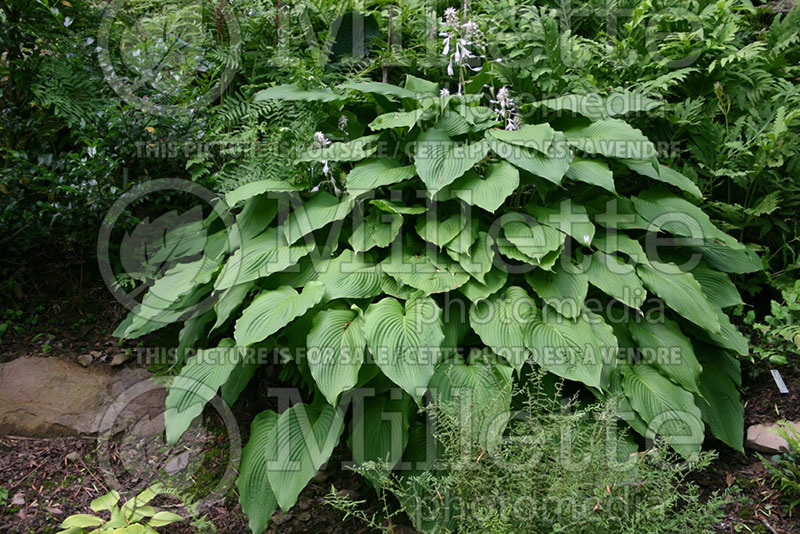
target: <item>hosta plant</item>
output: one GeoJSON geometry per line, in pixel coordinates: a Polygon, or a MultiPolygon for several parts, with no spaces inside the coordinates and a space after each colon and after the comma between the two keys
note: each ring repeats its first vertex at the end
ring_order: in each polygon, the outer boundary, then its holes
{"type": "MultiPolygon", "coordinates": [[[[238,489],[253,532],[263,530],[276,508],[291,509],[303,488],[330,456],[344,432],[355,462],[377,460],[405,466],[427,448],[421,406],[454,397],[458,389],[469,389],[472,403],[481,403],[513,382],[522,382],[533,365],[602,397],[621,395],[621,413],[634,431],[648,439],[659,436],[684,458],[699,452],[706,430],[735,449],[742,450],[739,355],[747,354],[747,341],[730,322],[725,310],[742,302],[728,274],[759,270],[760,260],[735,239],[716,228],[695,203],[701,192],[683,175],[659,163],[653,144],[619,117],[638,108],[636,95],[622,95],[626,105],[593,121],[575,113],[577,98],[548,101],[550,123],[535,104],[516,104],[507,88],[486,88],[492,77],[482,72],[457,95],[432,82],[408,76],[402,85],[358,81],[331,88],[273,87],[258,94],[257,99],[322,101],[331,114],[297,162],[297,181],[254,181],[227,193],[205,224],[167,234],[169,267],[116,332],[131,339],[180,320],[179,357],[195,346],[206,347],[187,359],[167,398],[167,435],[174,442],[219,390],[226,403],[233,404],[267,353],[310,386],[312,403],[295,402],[278,413],[268,410],[255,417],[242,458],[238,489]]],[[[469,425],[489,442],[503,437],[503,415],[469,425]]]]}
{"type": "Polygon", "coordinates": [[[156,484],[144,490],[134,497],[119,505],[121,497],[117,491],[113,490],[91,502],[91,510],[98,514],[109,512],[111,518],[105,519],[99,515],[85,514],[75,514],[66,518],[60,525],[62,529],[58,534],[85,534],[89,532],[121,534],[157,534],[156,528],[183,521],[183,516],[167,511],[158,511],[149,503],[163,491],[161,484],[156,484]]]}

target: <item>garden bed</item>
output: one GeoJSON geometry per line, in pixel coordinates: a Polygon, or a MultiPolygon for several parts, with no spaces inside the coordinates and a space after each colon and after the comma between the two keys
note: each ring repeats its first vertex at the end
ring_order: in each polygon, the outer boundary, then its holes
{"type": "MultiPolygon", "coordinates": [[[[0,487],[8,492],[7,501],[0,514],[0,531],[12,533],[55,532],[59,523],[70,514],[88,512],[89,502],[109,490],[98,457],[98,441],[93,438],[70,437],[43,439],[6,436],[0,439],[0,487]]],[[[119,306],[98,286],[89,284],[85,304],[95,318],[88,324],[70,310],[75,301],[67,297],[60,301],[32,299],[32,309],[42,306],[47,310],[45,323],[38,323],[4,339],[0,354],[6,362],[15,356],[57,356],[76,360],[88,351],[99,351],[103,354],[91,365],[108,365],[118,343],[107,336],[108,328],[119,316],[119,306]],[[35,332],[38,327],[55,333],[48,343],[52,349],[45,350],[35,332]]],[[[792,534],[800,530],[799,517],[789,517],[784,504],[759,459],[750,451],[744,456],[714,440],[710,444],[720,456],[707,470],[691,478],[706,494],[734,487],[739,498],[727,508],[722,533],[754,532],[792,534]]],[[[321,502],[332,485],[356,500],[366,500],[366,509],[377,512],[379,504],[371,487],[363,478],[338,466],[349,456],[343,439],[327,469],[314,479],[301,495],[297,505],[287,514],[277,513],[266,532],[289,534],[313,533],[344,534],[370,532],[363,524],[352,518],[343,521],[343,515],[321,502]]],[[[781,419],[800,420],[800,370],[790,364],[779,368],[791,393],[780,394],[764,362],[756,365],[743,364],[743,375],[755,378],[746,382],[743,395],[746,425],[768,423],[781,419]]],[[[218,533],[235,534],[250,532],[233,488],[223,500],[200,512],[199,517],[213,524],[218,533]]],[[[249,420],[271,402],[263,390],[278,377],[266,370],[261,382],[255,381],[234,409],[245,443],[249,420]]],[[[120,462],[112,463],[116,476],[128,491],[143,489],[157,480],[158,472],[142,470],[133,475],[120,462]]],[[[207,447],[202,456],[210,459],[195,476],[199,480],[215,480],[225,468],[225,460],[207,447]]],[[[204,523],[187,521],[162,529],[166,533],[213,532],[202,530],[204,523]]],[[[165,498],[161,504],[167,509],[188,515],[177,500],[165,498]]],[[[204,439],[208,446],[224,441],[224,431],[212,422],[208,427],[217,429],[219,436],[204,439]]],[[[136,365],[134,360],[124,365],[136,365]]]]}

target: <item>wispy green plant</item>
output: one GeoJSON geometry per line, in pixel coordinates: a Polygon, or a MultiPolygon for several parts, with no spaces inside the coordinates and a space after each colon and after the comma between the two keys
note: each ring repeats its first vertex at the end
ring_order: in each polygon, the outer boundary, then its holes
{"type": "MultiPolygon", "coordinates": [[[[487,445],[463,433],[465,417],[463,406],[451,401],[428,407],[434,428],[436,459],[427,469],[410,472],[392,472],[382,463],[368,463],[354,468],[375,484],[382,507],[376,512],[367,512],[364,501],[354,501],[332,489],[326,500],[330,506],[362,520],[370,527],[389,534],[395,524],[410,521],[421,533],[479,533],[584,534],[714,532],[722,517],[722,509],[731,496],[717,493],[702,499],[698,487],[687,480],[687,476],[707,467],[715,456],[707,452],[692,463],[681,462],[661,445],[639,453],[627,434],[616,427],[618,405],[613,402],[587,405],[576,401],[564,401],[534,378],[526,391],[518,393],[520,408],[508,415],[508,431],[487,445]]],[[[466,415],[466,420],[505,413],[506,404],[495,402],[482,403],[466,415]]]]}
{"type": "Polygon", "coordinates": [[[770,461],[759,455],[763,464],[770,474],[773,484],[779,488],[783,499],[787,503],[790,517],[794,508],[800,504],[800,433],[790,424],[783,420],[775,431],[780,437],[786,440],[788,447],[782,453],[772,456],[770,461]]]}

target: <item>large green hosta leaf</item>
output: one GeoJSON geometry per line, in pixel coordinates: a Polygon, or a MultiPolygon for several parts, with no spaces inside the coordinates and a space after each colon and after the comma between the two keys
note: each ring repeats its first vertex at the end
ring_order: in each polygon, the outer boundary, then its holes
{"type": "Polygon", "coordinates": [[[143,298],[141,308],[138,313],[143,318],[155,317],[158,313],[166,309],[198,286],[208,283],[212,278],[219,264],[206,256],[198,260],[187,263],[180,263],[170,268],[162,277],[155,281],[143,298]]]}
{"type": "Polygon", "coordinates": [[[236,222],[240,235],[242,241],[247,241],[262,233],[269,224],[274,219],[278,212],[278,200],[262,194],[251,198],[245,202],[243,210],[236,216],[236,222]]]}
{"type": "Polygon", "coordinates": [[[655,147],[640,130],[634,128],[624,121],[617,119],[604,119],[592,123],[587,126],[574,128],[565,132],[567,142],[585,152],[592,154],[600,154],[608,157],[636,159],[643,160],[649,159],[657,155],[655,147]]]}
{"type": "Polygon", "coordinates": [[[267,472],[267,454],[269,443],[269,438],[278,420],[278,414],[271,410],[267,410],[257,415],[251,424],[250,439],[242,451],[241,461],[239,470],[240,474],[236,482],[239,493],[239,501],[245,514],[248,518],[250,530],[254,533],[263,533],[277,507],[277,501],[268,479],[267,472]]]}
{"type": "Polygon", "coordinates": [[[387,295],[404,300],[408,299],[418,290],[402,283],[385,273],[383,273],[381,279],[381,290],[387,295]]]}
{"type": "Polygon", "coordinates": [[[350,195],[357,195],[370,190],[404,181],[414,176],[416,172],[413,165],[402,166],[394,159],[384,158],[366,160],[359,163],[350,171],[345,181],[345,186],[350,195]]]}
{"type": "Polygon", "coordinates": [[[566,174],[567,177],[577,181],[600,187],[616,195],[615,185],[612,172],[609,168],[607,163],[593,159],[575,158],[571,162],[566,174]]]}
{"type": "Polygon", "coordinates": [[[113,336],[133,339],[159,329],[195,312],[197,306],[210,292],[210,282],[218,267],[217,263],[206,258],[194,262],[178,264],[169,269],[164,276],[155,282],[144,296],[142,302],[133,309],[114,331],[113,336]]]}
{"type": "Polygon", "coordinates": [[[376,199],[369,202],[382,211],[394,214],[407,215],[418,215],[426,212],[427,210],[426,206],[416,205],[409,206],[385,199],[376,199]]]}
{"type": "Polygon", "coordinates": [[[470,308],[470,324],[485,345],[489,347],[498,355],[504,358],[519,371],[530,356],[525,344],[525,338],[526,330],[531,322],[538,316],[538,307],[534,301],[522,287],[512,286],[493,295],[487,299],[473,304],[470,308]]]}
{"type": "Polygon", "coordinates": [[[484,277],[483,283],[475,279],[470,279],[463,285],[459,289],[469,300],[475,303],[487,298],[501,289],[505,284],[507,280],[508,274],[505,270],[499,269],[491,269],[484,277]]]}
{"type": "Polygon", "coordinates": [[[452,184],[451,190],[454,195],[468,204],[480,207],[493,214],[517,188],[519,184],[519,171],[505,161],[488,166],[483,176],[476,172],[471,170],[452,184]]]}
{"type": "Polygon", "coordinates": [[[369,461],[384,462],[387,468],[392,469],[401,458],[409,439],[409,430],[411,416],[415,408],[410,397],[397,390],[366,398],[362,402],[353,405],[354,413],[349,441],[354,461],[359,464],[369,461]]]}
{"type": "Polygon", "coordinates": [[[348,249],[344,249],[340,255],[335,258],[326,261],[318,267],[319,275],[316,280],[325,286],[325,299],[330,300],[341,298],[358,299],[375,297],[381,293],[381,278],[382,274],[379,265],[367,260],[364,255],[355,253],[348,249]]]}
{"type": "Polygon", "coordinates": [[[465,423],[471,427],[471,434],[476,437],[482,448],[488,448],[489,444],[495,442],[505,429],[504,418],[510,407],[511,400],[513,368],[501,361],[487,349],[480,351],[476,350],[470,353],[468,363],[459,355],[455,355],[452,361],[441,363],[431,381],[430,386],[434,399],[438,402],[456,401],[468,410],[462,416],[465,423]]]}
{"type": "Polygon", "coordinates": [[[479,232],[474,243],[466,253],[455,253],[449,248],[447,249],[450,256],[459,263],[460,266],[475,279],[482,284],[486,282],[486,276],[492,268],[495,255],[492,238],[485,232],[479,232]]]}
{"type": "Polygon", "coordinates": [[[702,199],[702,193],[698,187],[689,178],[670,168],[652,161],[622,160],[628,167],[638,173],[651,178],[655,180],[670,184],[690,194],[698,200],[702,199]]]}
{"type": "Polygon", "coordinates": [[[470,277],[458,264],[448,261],[441,256],[434,257],[430,254],[423,254],[415,255],[405,254],[401,255],[393,252],[393,254],[380,264],[383,271],[401,283],[421,291],[426,295],[451,291],[460,287],[469,281],[470,277]]]}
{"type": "Polygon", "coordinates": [[[603,388],[604,363],[608,361],[611,366],[617,357],[618,344],[611,327],[604,323],[600,317],[587,312],[576,320],[569,320],[554,312],[542,314],[541,318],[532,322],[527,329],[525,345],[531,351],[533,360],[547,370],[566,379],[578,381],[590,386],[603,388]],[[592,324],[584,317],[590,317],[592,324]]]}
{"type": "Polygon", "coordinates": [[[246,243],[229,258],[214,285],[215,289],[222,290],[241,284],[253,281],[284,270],[294,265],[316,248],[315,242],[305,240],[295,245],[289,246],[278,228],[272,227],[246,243]]]}
{"type": "Polygon", "coordinates": [[[468,256],[471,254],[470,249],[475,242],[478,236],[478,229],[480,225],[480,221],[476,218],[466,209],[464,215],[466,220],[456,237],[446,244],[446,250],[452,259],[458,262],[458,257],[449,253],[454,253],[457,255],[464,255],[468,256]]]}
{"type": "Polygon", "coordinates": [[[651,231],[663,230],[677,236],[718,240],[727,246],[737,249],[745,248],[732,237],[718,229],[701,209],[673,193],[664,189],[658,188],[645,191],[631,199],[637,212],[654,226],[651,231]]]}
{"type": "Polygon", "coordinates": [[[317,386],[331,405],[336,406],[340,394],[352,388],[356,385],[360,368],[363,362],[366,343],[363,330],[363,320],[355,310],[328,310],[318,313],[314,318],[312,328],[307,337],[307,356],[309,368],[317,386]]]}
{"type": "Polygon", "coordinates": [[[436,128],[442,131],[450,137],[454,137],[468,133],[470,131],[471,127],[470,123],[458,113],[450,109],[446,109],[441,115],[436,123],[436,128]]]}
{"type": "Polygon", "coordinates": [[[377,82],[367,81],[365,82],[350,82],[339,85],[338,88],[343,89],[356,91],[371,94],[376,94],[389,97],[406,98],[416,98],[417,94],[413,90],[382,82],[377,82]]]}
{"type": "Polygon", "coordinates": [[[418,108],[417,110],[405,112],[391,112],[380,115],[373,120],[368,126],[373,130],[380,130],[392,128],[412,128],[418,122],[424,111],[418,108]]]}
{"type": "Polygon", "coordinates": [[[632,308],[639,309],[646,299],[646,292],[632,265],[627,264],[618,257],[609,255],[599,251],[592,254],[590,263],[586,273],[590,284],[596,287],[605,293],[632,308]]]}
{"type": "Polygon", "coordinates": [[[632,366],[626,365],[622,366],[624,392],[632,407],[648,424],[648,438],[652,439],[655,434],[659,435],[679,453],[686,458],[690,458],[700,451],[704,436],[704,427],[700,410],[695,403],[691,393],[674,384],[651,366],[641,362],[632,366]]]}
{"type": "Polygon", "coordinates": [[[369,306],[365,316],[365,333],[368,346],[376,363],[385,375],[415,399],[419,405],[438,361],[444,336],[440,309],[434,300],[428,297],[413,297],[403,305],[394,298],[386,298],[369,306]]]}
{"type": "Polygon", "coordinates": [[[637,266],[637,274],[646,287],[662,299],[671,308],[684,317],[711,333],[720,333],[720,323],[715,309],[708,301],[699,283],[688,273],[684,273],[674,264],[651,262],[650,266],[642,264],[637,266]]]}
{"type": "Polygon", "coordinates": [[[321,301],[326,290],[324,284],[317,282],[309,282],[300,294],[290,287],[284,286],[272,291],[261,292],[244,311],[241,317],[236,322],[234,336],[238,345],[244,347],[248,346],[265,339],[274,334],[294,319],[302,315],[321,301]]]}
{"type": "Polygon", "coordinates": [[[216,395],[218,390],[227,380],[232,371],[241,361],[241,355],[238,348],[234,346],[232,340],[224,340],[217,348],[198,351],[194,357],[190,358],[179,374],[172,381],[166,401],[165,421],[167,440],[170,444],[175,444],[195,418],[201,414],[206,404],[216,395]]]}
{"type": "Polygon", "coordinates": [[[464,222],[460,213],[453,214],[447,217],[443,220],[438,220],[435,212],[430,212],[424,217],[418,217],[415,228],[419,236],[426,241],[434,244],[440,248],[445,246],[457,236],[464,226],[464,222]]]}
{"type": "Polygon", "coordinates": [[[661,316],[660,320],[652,322],[644,321],[632,321],[629,325],[630,333],[639,348],[643,361],[654,367],[677,384],[689,391],[699,393],[698,383],[702,369],[695,355],[691,340],[682,333],[677,323],[661,316]]]}
{"type": "Polygon", "coordinates": [[[743,304],[741,297],[735,285],[731,280],[729,276],[723,272],[716,271],[701,263],[689,271],[702,288],[709,301],[722,309],[743,304]]]}
{"type": "Polygon", "coordinates": [[[746,247],[738,248],[721,244],[715,239],[678,238],[673,240],[675,245],[683,247],[692,252],[700,253],[710,266],[727,273],[749,273],[764,269],[761,258],[752,250],[746,247]]]}
{"type": "Polygon", "coordinates": [[[720,325],[720,333],[711,333],[697,328],[693,325],[688,325],[688,328],[692,329],[695,336],[701,339],[707,339],[713,344],[733,351],[742,356],[747,356],[749,353],[749,344],[748,340],[731,322],[728,316],[719,308],[715,306],[715,313],[720,325]]]}
{"type": "Polygon", "coordinates": [[[554,138],[555,133],[553,129],[550,125],[546,124],[528,125],[523,125],[519,130],[513,131],[494,129],[488,131],[486,135],[505,143],[536,150],[546,155],[549,151],[554,138]]]}
{"type": "Polygon", "coordinates": [[[328,460],[333,450],[338,443],[344,427],[344,414],[337,408],[327,405],[317,414],[312,408],[299,402],[282,413],[267,438],[267,472],[270,485],[282,510],[287,511],[295,504],[300,493],[311,479],[328,460]]]}
{"type": "Polygon", "coordinates": [[[571,94],[534,103],[538,106],[544,106],[555,111],[568,110],[591,119],[598,119],[621,116],[637,111],[650,111],[660,106],[661,102],[648,98],[640,93],[615,91],[604,97],[598,93],[580,94],[571,94]]]}
{"type": "Polygon", "coordinates": [[[358,161],[366,158],[370,156],[376,151],[376,147],[369,147],[369,145],[378,139],[380,135],[376,134],[363,137],[346,142],[337,142],[325,147],[315,147],[298,156],[297,161],[358,161]]]}
{"type": "Polygon", "coordinates": [[[364,252],[376,247],[383,248],[389,246],[399,233],[403,222],[402,215],[390,214],[377,210],[375,210],[365,217],[354,229],[348,241],[355,252],[364,252]]]}
{"type": "Polygon", "coordinates": [[[585,207],[567,199],[559,203],[557,210],[553,205],[545,206],[538,206],[533,203],[529,203],[525,210],[537,219],[536,220],[559,230],[563,233],[570,236],[583,246],[591,245],[596,229],[589,217],[585,207]]]}
{"type": "Polygon", "coordinates": [[[227,289],[223,290],[214,306],[214,311],[216,315],[216,320],[210,332],[214,331],[225,323],[243,303],[247,295],[254,285],[253,281],[241,284],[235,285],[227,289]]]}
{"type": "Polygon", "coordinates": [[[744,409],[741,403],[739,393],[733,381],[719,368],[717,363],[709,358],[702,358],[703,370],[700,380],[700,395],[695,395],[695,400],[701,411],[703,418],[708,424],[713,435],[734,449],[743,453],[744,417],[744,409]]]}
{"type": "Polygon", "coordinates": [[[353,209],[353,199],[348,197],[340,201],[337,197],[325,192],[320,192],[306,202],[293,206],[293,210],[283,226],[283,230],[287,243],[291,245],[304,236],[327,225],[332,222],[343,220],[353,209]]]}
{"type": "Polygon", "coordinates": [[[496,155],[517,167],[543,178],[559,186],[569,167],[573,154],[568,150],[564,150],[563,142],[559,146],[560,150],[553,150],[552,146],[548,156],[534,150],[503,142],[493,138],[487,138],[486,140],[490,148],[496,155]]]}
{"type": "Polygon", "coordinates": [[[596,235],[592,242],[593,247],[609,255],[620,252],[628,256],[636,263],[647,263],[647,257],[641,244],[636,240],[623,233],[610,230],[604,233],[602,232],[596,235]]]}
{"type": "Polygon", "coordinates": [[[415,166],[420,177],[425,184],[430,194],[434,194],[461,176],[486,156],[489,147],[482,141],[471,145],[467,144],[461,145],[453,141],[443,131],[432,128],[419,135],[416,144],[415,166]]]}
{"type": "Polygon", "coordinates": [[[540,223],[532,218],[517,213],[514,218],[503,223],[504,237],[534,265],[540,265],[548,255],[559,250],[562,246],[565,239],[564,234],[549,226],[540,223]]]}
{"type": "Polygon", "coordinates": [[[225,201],[229,207],[233,207],[239,202],[267,192],[278,193],[288,193],[297,191],[297,187],[284,180],[256,180],[258,181],[249,182],[240,186],[226,194],[225,201]]]}
{"type": "Polygon", "coordinates": [[[548,304],[565,317],[573,319],[578,317],[581,313],[588,290],[589,277],[577,267],[571,264],[567,265],[557,263],[553,270],[549,272],[541,269],[536,269],[526,274],[526,279],[535,292],[548,304]]]}

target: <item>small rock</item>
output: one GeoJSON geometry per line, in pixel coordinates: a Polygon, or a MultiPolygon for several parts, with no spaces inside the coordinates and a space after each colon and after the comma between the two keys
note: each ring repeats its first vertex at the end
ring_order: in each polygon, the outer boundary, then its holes
{"type": "Polygon", "coordinates": [[[70,462],[76,462],[79,460],[80,456],[77,452],[74,451],[69,453],[65,456],[65,460],[66,460],[70,462]]]}
{"type": "Polygon", "coordinates": [[[99,359],[103,355],[101,351],[93,350],[94,351],[90,351],[89,355],[93,358],[95,359],[99,359]]]}
{"type": "Polygon", "coordinates": [[[301,512],[298,516],[298,521],[306,522],[310,520],[311,516],[309,512],[307,511],[303,511],[305,512],[301,512]]]}
{"type": "Polygon", "coordinates": [[[284,512],[281,510],[274,514],[271,521],[275,525],[280,525],[288,520],[290,516],[290,514],[284,512]]]}
{"type": "Polygon", "coordinates": [[[54,515],[59,515],[63,514],[63,512],[60,508],[56,507],[52,507],[48,506],[49,507],[45,507],[45,510],[50,513],[54,515]]]}
{"type": "MultiPolygon", "coordinates": [[[[779,425],[775,423],[769,424],[759,424],[748,427],[746,436],[745,445],[749,448],[771,454],[775,454],[780,453],[782,449],[789,449],[789,445],[786,440],[774,431],[780,429],[779,425]]],[[[800,432],[800,422],[788,423],[789,430],[793,428],[796,432],[800,432]]]]}
{"type": "Polygon", "coordinates": [[[93,361],[93,358],[91,354],[81,354],[78,358],[77,360],[80,365],[84,367],[88,367],[93,361]]]}
{"type": "Polygon", "coordinates": [[[110,362],[110,366],[117,366],[121,365],[131,358],[131,354],[121,353],[116,353],[110,362]]]}
{"type": "Polygon", "coordinates": [[[185,451],[177,456],[171,460],[165,465],[164,470],[167,475],[172,475],[177,473],[185,469],[189,462],[190,455],[190,451],[185,451]]]}
{"type": "Polygon", "coordinates": [[[26,502],[24,494],[22,492],[18,492],[14,494],[10,503],[13,506],[25,506],[26,502]]]}

